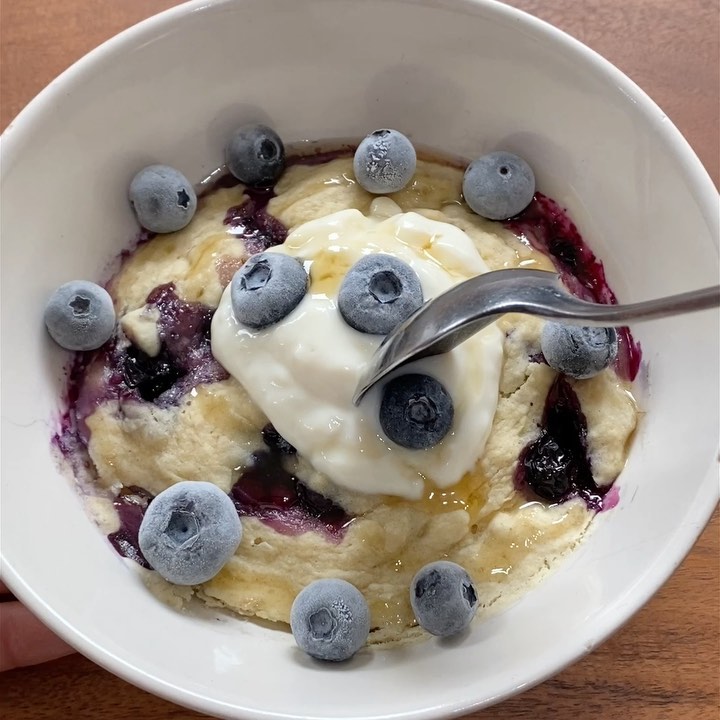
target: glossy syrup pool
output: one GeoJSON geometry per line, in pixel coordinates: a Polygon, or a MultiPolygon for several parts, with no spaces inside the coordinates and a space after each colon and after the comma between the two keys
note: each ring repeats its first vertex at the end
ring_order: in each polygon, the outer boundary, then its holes
{"type": "MultiPolygon", "coordinates": [[[[67,457],[85,450],[89,438],[85,419],[101,403],[110,399],[152,403],[164,407],[174,406],[195,386],[227,379],[228,375],[211,354],[209,332],[213,309],[198,303],[188,303],[178,297],[172,284],[155,287],[146,300],[160,311],[161,353],[152,359],[136,347],[123,345],[115,337],[97,352],[76,354],[71,367],[67,389],[67,409],[54,442],[67,457]]],[[[269,426],[263,430],[264,449],[254,453],[248,466],[240,471],[230,493],[240,516],[254,516],[277,531],[289,535],[310,532],[322,533],[329,542],[339,542],[354,518],[329,499],[311,490],[293,472],[291,459],[294,449],[269,426]]],[[[580,496],[591,510],[602,510],[606,490],[594,485],[586,447],[586,427],[571,385],[559,377],[549,392],[539,438],[522,451],[515,480],[520,496],[527,495],[526,500],[559,503],[580,496]],[[554,461],[546,459],[551,449],[557,449],[554,461]]],[[[605,278],[604,267],[586,245],[567,213],[551,199],[538,192],[528,208],[503,224],[551,259],[569,289],[581,298],[611,304],[617,301],[605,278]]],[[[247,190],[247,201],[227,208],[224,221],[228,232],[252,254],[284,242],[288,229],[266,211],[275,189],[247,190]]],[[[488,482],[476,475],[469,475],[454,487],[442,490],[429,486],[417,506],[430,514],[464,510],[474,517],[487,498],[488,482]]],[[[119,553],[146,564],[137,544],[137,530],[152,496],[141,487],[124,488],[115,500],[121,527],[109,538],[119,553]]],[[[616,370],[623,379],[632,380],[638,372],[641,352],[627,329],[622,329],[616,370]]],[[[318,164],[353,154],[350,147],[341,150],[291,157],[287,164],[318,164]]],[[[214,174],[201,189],[201,194],[238,184],[230,175],[214,174]]],[[[227,283],[237,266],[218,270],[227,283]]],[[[154,236],[142,231],[136,244],[148,243],[154,236]]],[[[525,538],[520,544],[533,543],[532,538],[525,538]]]]}

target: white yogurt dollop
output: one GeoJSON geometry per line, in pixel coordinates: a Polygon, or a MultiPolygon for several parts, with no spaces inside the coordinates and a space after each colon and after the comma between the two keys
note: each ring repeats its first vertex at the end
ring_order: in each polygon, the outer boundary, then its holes
{"type": "Polygon", "coordinates": [[[376,199],[369,217],[356,210],[344,210],[297,227],[282,245],[272,249],[301,259],[310,275],[310,290],[295,310],[279,323],[257,332],[239,323],[233,315],[229,286],[225,289],[211,327],[212,351],[217,359],[242,385],[279,432],[311,464],[337,484],[357,493],[380,493],[412,499],[421,498],[427,481],[442,489],[457,483],[476,463],[484,449],[496,409],[503,351],[501,333],[493,324],[447,354],[418,361],[396,371],[395,375],[418,372],[433,376],[445,386],[454,401],[455,412],[452,430],[436,447],[415,451],[397,446],[384,436],[378,418],[382,387],[372,389],[357,408],[351,400],[360,378],[383,337],[358,332],[345,323],[337,308],[337,291],[348,269],[366,253],[388,253],[408,263],[419,276],[426,301],[463,280],[488,270],[469,236],[452,224],[430,220],[414,212],[404,213],[388,199],[376,199]]]}

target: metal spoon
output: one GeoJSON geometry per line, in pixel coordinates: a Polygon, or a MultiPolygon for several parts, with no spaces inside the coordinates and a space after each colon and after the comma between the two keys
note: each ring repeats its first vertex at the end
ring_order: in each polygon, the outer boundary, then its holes
{"type": "Polygon", "coordinates": [[[596,304],[578,299],[564,289],[557,274],[540,270],[510,269],[489,272],[461,283],[426,303],[386,337],[378,348],[358,385],[353,401],[356,406],[372,386],[395,369],[411,361],[449,351],[506,313],[517,312],[584,326],[624,326],[629,321],[647,320],[707,309],[720,305],[720,285],[655,300],[623,305],[596,304]]]}

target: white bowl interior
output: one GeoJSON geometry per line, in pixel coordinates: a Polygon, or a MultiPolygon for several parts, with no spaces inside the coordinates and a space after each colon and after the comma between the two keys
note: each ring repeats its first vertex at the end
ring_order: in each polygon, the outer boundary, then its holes
{"type": "Polygon", "coordinates": [[[621,302],[645,299],[717,283],[717,194],[700,164],[668,119],[626,78],[590,51],[553,29],[510,8],[487,2],[375,0],[246,0],[235,2],[200,2],[172,10],[109,42],[54,82],[5,132],[2,159],[2,571],[20,596],[53,627],[93,659],[143,687],[206,712],[224,716],[329,718],[434,717],[490,702],[540,680],[593,647],[630,616],[669,575],[703,527],[717,500],[718,376],[718,314],[713,312],[636,326],[646,362],[638,385],[644,416],[621,482],[621,505],[599,518],[592,538],[553,576],[506,613],[476,627],[470,636],[453,647],[435,641],[391,651],[364,652],[343,667],[317,666],[295,649],[290,635],[226,617],[200,618],[172,611],[153,598],[86,517],[70,482],[59,474],[50,448],[66,357],[47,339],[40,319],[45,300],[56,285],[77,277],[97,279],[136,232],[125,194],[132,173],[148,162],[167,162],[197,181],[220,164],[224,139],[239,121],[262,120],[272,124],[286,141],[363,135],[377,126],[399,127],[420,144],[471,157],[498,147],[521,153],[535,168],[540,189],[568,207],[590,246],[600,255],[621,302]]]}

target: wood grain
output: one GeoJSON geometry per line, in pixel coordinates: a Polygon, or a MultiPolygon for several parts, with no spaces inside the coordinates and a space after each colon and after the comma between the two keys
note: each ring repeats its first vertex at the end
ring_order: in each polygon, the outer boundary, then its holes
{"type": "MultiPolygon", "coordinates": [[[[624,717],[633,720],[711,720],[720,718],[720,516],[717,511],[690,555],[658,595],[607,643],[551,680],[493,708],[468,715],[468,720],[573,720],[587,716],[607,720],[624,717]]],[[[512,0],[511,4],[528,11],[569,32],[612,61],[649,93],[681,130],[699,156],[716,184],[720,181],[720,103],[720,9],[716,0],[512,0]]],[[[0,6],[0,125],[4,128],[36,93],[74,61],[112,35],[138,21],[175,4],[174,0],[62,0],[5,1],[0,6]]],[[[186,720],[204,717],[151,696],[115,677],[77,654],[42,666],[0,674],[0,717],[15,720],[65,720],[71,718],[186,720]]]]}

